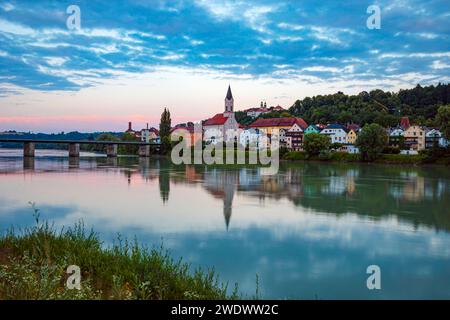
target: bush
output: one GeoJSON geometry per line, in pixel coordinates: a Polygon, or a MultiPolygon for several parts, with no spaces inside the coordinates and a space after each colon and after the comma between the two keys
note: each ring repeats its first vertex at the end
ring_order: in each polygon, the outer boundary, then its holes
{"type": "Polygon", "coordinates": [[[400,154],[400,148],[395,146],[386,146],[383,150],[383,154],[400,154]]]}
{"type": "Polygon", "coordinates": [[[303,148],[308,155],[309,156],[318,156],[321,152],[322,151],[326,151],[329,149],[330,145],[330,139],[328,136],[317,133],[311,133],[307,135],[305,135],[304,139],[303,148]]]}
{"type": "Polygon", "coordinates": [[[373,123],[374,124],[365,125],[359,133],[356,141],[356,145],[360,150],[362,160],[367,161],[373,161],[379,157],[387,144],[388,140],[387,134],[384,128],[377,124],[373,123]]]}

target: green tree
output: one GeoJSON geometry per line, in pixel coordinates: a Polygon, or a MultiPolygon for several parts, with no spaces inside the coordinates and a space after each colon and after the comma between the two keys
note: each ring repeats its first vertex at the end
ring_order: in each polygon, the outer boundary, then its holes
{"type": "Polygon", "coordinates": [[[446,139],[450,139],[450,105],[444,105],[439,107],[438,112],[436,116],[436,122],[438,125],[441,131],[446,139]]]}
{"type": "Polygon", "coordinates": [[[317,133],[312,133],[305,136],[303,146],[304,149],[308,155],[309,156],[315,156],[319,155],[321,151],[325,151],[329,149],[330,145],[330,140],[328,136],[317,133]]]}
{"type": "MultiPolygon", "coordinates": [[[[119,145],[118,149],[118,153],[120,154],[133,155],[137,155],[138,153],[138,146],[132,145],[119,145]]],[[[135,142],[138,140],[137,139],[134,134],[129,133],[125,132],[121,137],[121,141],[135,142]]]]}
{"type": "Polygon", "coordinates": [[[166,108],[164,108],[164,110],[162,114],[161,115],[160,125],[159,128],[160,136],[161,138],[170,136],[171,124],[171,118],[170,111],[166,108]]]}
{"type": "Polygon", "coordinates": [[[374,124],[366,124],[359,133],[356,141],[356,145],[359,149],[361,154],[362,160],[368,161],[372,161],[379,157],[388,143],[388,136],[384,128],[378,124],[372,123],[374,124]]]}
{"type": "MultiPolygon", "coordinates": [[[[102,133],[94,140],[99,141],[118,141],[119,139],[115,136],[109,133],[102,133]]],[[[95,152],[106,152],[106,145],[98,144],[92,144],[91,146],[90,144],[88,150],[95,152]]]]}
{"type": "Polygon", "coordinates": [[[161,115],[160,126],[159,125],[160,130],[159,130],[161,142],[161,151],[164,155],[165,154],[171,150],[170,132],[171,128],[171,119],[170,112],[167,108],[163,108],[165,109],[161,115]]]}

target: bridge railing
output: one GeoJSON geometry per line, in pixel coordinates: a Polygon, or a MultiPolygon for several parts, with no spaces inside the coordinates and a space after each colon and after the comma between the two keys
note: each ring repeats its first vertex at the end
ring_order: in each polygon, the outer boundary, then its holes
{"type": "Polygon", "coordinates": [[[23,143],[24,157],[35,157],[35,144],[68,144],[69,157],[79,157],[81,144],[100,145],[106,145],[106,153],[108,157],[117,157],[118,151],[118,146],[121,145],[133,146],[134,145],[139,147],[139,156],[144,157],[150,157],[150,146],[160,146],[161,143],[140,141],[102,141],[94,140],[96,141],[88,140],[61,140],[39,139],[31,139],[9,138],[0,138],[0,142],[7,143],[23,143]]]}

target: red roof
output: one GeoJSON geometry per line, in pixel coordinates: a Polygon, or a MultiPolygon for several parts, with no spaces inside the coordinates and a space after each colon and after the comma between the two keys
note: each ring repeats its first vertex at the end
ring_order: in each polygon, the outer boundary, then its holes
{"type": "Polygon", "coordinates": [[[357,124],[351,123],[353,124],[348,124],[347,127],[348,130],[354,130],[355,132],[359,130],[360,128],[361,127],[357,124]]]}
{"type": "Polygon", "coordinates": [[[218,113],[220,114],[217,114],[213,117],[207,120],[203,123],[203,126],[222,125],[228,120],[228,117],[225,117],[222,113],[218,113]]]}
{"type": "Polygon", "coordinates": [[[294,125],[294,124],[298,124],[302,129],[306,129],[308,126],[306,122],[301,118],[291,117],[286,117],[284,118],[270,118],[266,119],[260,118],[253,122],[250,126],[251,127],[290,127],[294,125]]]}
{"type": "Polygon", "coordinates": [[[405,130],[409,128],[410,126],[410,122],[408,117],[402,117],[401,119],[400,126],[405,130]]]}

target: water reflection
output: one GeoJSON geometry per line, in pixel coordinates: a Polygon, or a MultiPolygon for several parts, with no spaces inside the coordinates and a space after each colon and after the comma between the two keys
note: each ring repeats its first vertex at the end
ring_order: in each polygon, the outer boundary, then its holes
{"type": "Polygon", "coordinates": [[[169,202],[171,184],[200,184],[203,189],[214,198],[222,201],[225,226],[228,231],[233,211],[233,201],[236,194],[259,199],[262,203],[266,199],[287,199],[296,206],[310,209],[320,213],[330,213],[337,216],[350,213],[381,219],[391,216],[411,224],[416,228],[421,225],[450,231],[450,179],[448,170],[444,167],[416,168],[358,165],[345,165],[312,163],[300,164],[282,164],[279,175],[271,176],[261,175],[258,168],[249,168],[229,169],[189,165],[185,166],[175,166],[169,161],[162,159],[128,158],[62,158],[35,159],[31,158],[14,158],[2,163],[0,170],[3,174],[16,173],[20,169],[14,162],[23,161],[24,173],[45,171],[74,170],[78,169],[93,170],[101,168],[116,169],[122,172],[129,185],[136,178],[148,183],[157,179],[160,197],[163,204],[169,202]]]}
{"type": "Polygon", "coordinates": [[[314,298],[316,293],[320,298],[450,298],[450,176],[446,167],[397,167],[366,165],[344,165],[313,163],[295,164],[283,163],[277,176],[262,176],[257,168],[237,168],[193,166],[176,166],[162,159],[87,157],[75,162],[65,157],[48,157],[35,158],[32,167],[20,157],[0,158],[0,225],[2,229],[10,225],[23,226],[33,224],[27,202],[36,201],[43,214],[57,225],[70,225],[81,218],[110,240],[119,232],[129,237],[136,236],[150,245],[163,240],[176,257],[181,256],[195,265],[215,266],[225,281],[238,282],[245,293],[253,294],[255,274],[260,275],[262,295],[267,298],[314,298]],[[368,292],[365,286],[365,268],[375,262],[383,269],[383,292],[368,292]],[[405,283],[415,283],[415,288],[405,289],[405,283]]]}

